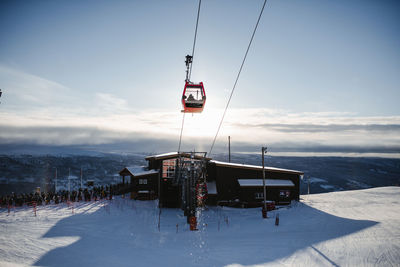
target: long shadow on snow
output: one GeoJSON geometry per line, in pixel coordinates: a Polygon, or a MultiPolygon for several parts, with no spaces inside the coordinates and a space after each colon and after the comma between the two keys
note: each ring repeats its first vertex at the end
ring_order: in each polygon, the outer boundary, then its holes
{"type": "MultiPolygon", "coordinates": [[[[203,213],[204,221],[208,227],[196,232],[190,232],[185,228],[176,233],[176,222],[183,226],[185,222],[180,210],[170,209],[163,209],[161,233],[157,229],[157,218],[158,214],[153,202],[146,203],[142,202],[140,209],[125,208],[122,212],[120,205],[117,209],[114,202],[109,210],[101,208],[96,212],[79,214],[62,219],[42,237],[46,238],[72,236],[77,236],[81,239],[68,246],[53,249],[39,259],[35,265],[48,266],[222,266],[235,263],[246,265],[270,262],[289,256],[298,250],[310,247],[318,243],[352,234],[377,224],[373,221],[348,219],[335,216],[321,211],[301,203],[292,208],[280,212],[280,223],[278,227],[274,226],[274,219],[263,220],[259,209],[241,209],[211,208],[203,213]],[[222,218],[222,214],[229,217],[229,226],[222,218]],[[216,228],[220,217],[220,229],[216,228]]],[[[328,259],[329,262],[335,264],[335,259],[328,259]]]]}

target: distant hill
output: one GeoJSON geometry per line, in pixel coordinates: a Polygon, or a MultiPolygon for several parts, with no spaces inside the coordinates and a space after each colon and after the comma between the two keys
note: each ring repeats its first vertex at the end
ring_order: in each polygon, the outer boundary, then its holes
{"type": "MultiPolygon", "coordinates": [[[[142,166],[148,164],[145,160],[146,153],[126,154],[97,153],[96,155],[63,154],[57,155],[0,155],[0,194],[8,194],[12,192],[21,193],[30,192],[37,187],[47,190],[54,188],[55,168],[57,171],[59,184],[68,177],[70,169],[72,175],[80,177],[81,167],[83,172],[83,180],[94,180],[97,185],[115,183],[118,179],[118,171],[127,166],[142,166]]],[[[266,156],[266,165],[276,167],[303,171],[305,175],[301,183],[301,194],[307,194],[309,186],[310,194],[347,190],[362,189],[385,186],[400,186],[400,159],[348,157],[286,157],[266,156]]],[[[231,162],[257,165],[261,165],[261,155],[238,153],[231,156],[231,162]]],[[[227,154],[217,154],[212,157],[218,160],[227,161],[227,154]]]]}

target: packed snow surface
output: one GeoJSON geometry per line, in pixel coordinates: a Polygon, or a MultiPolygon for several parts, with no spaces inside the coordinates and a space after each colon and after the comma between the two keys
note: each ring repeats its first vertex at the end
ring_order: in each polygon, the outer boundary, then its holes
{"type": "Polygon", "coordinates": [[[260,209],[244,209],[212,207],[199,213],[199,230],[190,232],[182,211],[178,209],[162,209],[159,229],[158,224],[159,213],[156,201],[138,201],[121,198],[99,202],[51,205],[38,207],[36,217],[32,208],[28,207],[0,211],[0,266],[24,266],[28,265],[53,266],[229,266],[398,266],[400,262],[400,187],[386,187],[362,190],[339,192],[302,196],[299,203],[268,213],[268,219],[262,219],[260,209]],[[279,226],[275,226],[275,216],[279,213],[279,226]]]}

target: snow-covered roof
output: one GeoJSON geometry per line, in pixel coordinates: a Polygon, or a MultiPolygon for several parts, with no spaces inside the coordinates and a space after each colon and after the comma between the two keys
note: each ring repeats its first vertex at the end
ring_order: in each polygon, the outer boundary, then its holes
{"type": "MultiPolygon", "coordinates": [[[[294,183],[290,180],[274,179],[266,179],[266,186],[270,187],[279,186],[283,186],[294,187],[294,183]]],[[[256,187],[263,186],[263,180],[261,179],[238,179],[239,185],[242,187],[256,187]]]]}
{"type": "MultiPolygon", "coordinates": [[[[153,159],[158,160],[172,158],[178,157],[180,155],[187,157],[190,157],[190,153],[186,153],[182,152],[178,153],[179,152],[170,152],[166,153],[155,155],[148,156],[144,159],[148,160],[153,159]]],[[[202,158],[201,156],[197,155],[196,154],[195,158],[198,159],[202,158]]],[[[206,156],[206,160],[211,160],[211,158],[207,158],[206,156]]]]}
{"type": "Polygon", "coordinates": [[[178,152],[167,152],[169,153],[165,153],[156,155],[152,155],[145,158],[147,160],[151,158],[155,158],[156,159],[168,157],[178,156],[178,152]]]}
{"type": "MultiPolygon", "coordinates": [[[[251,169],[262,170],[262,166],[251,165],[234,163],[225,162],[213,160],[211,160],[210,163],[213,163],[217,165],[218,166],[223,166],[235,168],[240,168],[251,169]]],[[[265,166],[264,168],[266,171],[277,172],[291,173],[293,174],[304,175],[304,173],[300,171],[285,169],[280,168],[270,167],[265,166]]]]}
{"type": "Polygon", "coordinates": [[[214,181],[210,181],[212,182],[207,182],[207,188],[208,194],[217,194],[216,182],[214,181]]]}
{"type": "Polygon", "coordinates": [[[140,176],[152,174],[158,173],[158,170],[153,170],[155,169],[149,170],[147,170],[147,168],[143,166],[134,166],[132,167],[128,167],[124,168],[126,169],[134,176],[140,176]]]}

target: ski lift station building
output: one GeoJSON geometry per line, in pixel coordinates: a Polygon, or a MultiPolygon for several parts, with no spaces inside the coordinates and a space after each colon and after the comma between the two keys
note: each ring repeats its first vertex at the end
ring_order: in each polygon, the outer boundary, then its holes
{"type": "MultiPolygon", "coordinates": [[[[250,207],[261,206],[263,201],[263,170],[262,166],[249,165],[217,161],[206,157],[195,156],[194,160],[206,160],[206,173],[207,189],[208,193],[207,200],[207,205],[224,205],[246,207],[250,207]]],[[[149,165],[145,167],[126,167],[120,171],[120,175],[130,183],[131,197],[137,199],[154,199],[160,197],[160,203],[165,207],[179,207],[182,193],[180,187],[174,184],[174,180],[176,168],[176,163],[179,157],[190,159],[190,153],[185,153],[172,152],[163,154],[149,156],[145,158],[149,165]]],[[[293,200],[299,200],[300,190],[300,180],[304,173],[300,171],[269,167],[265,167],[266,199],[273,202],[278,205],[283,205],[288,204],[293,200]]]]}

